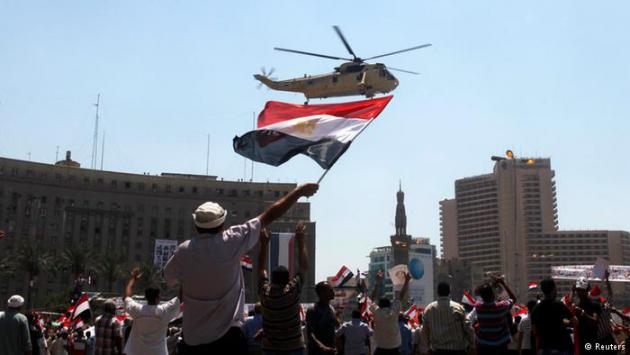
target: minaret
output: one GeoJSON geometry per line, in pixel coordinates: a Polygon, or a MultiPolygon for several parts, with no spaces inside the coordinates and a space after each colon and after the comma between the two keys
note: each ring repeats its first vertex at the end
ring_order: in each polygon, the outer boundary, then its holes
{"type": "Polygon", "coordinates": [[[391,235],[390,239],[392,246],[394,261],[393,266],[400,264],[407,264],[409,256],[409,246],[412,241],[411,235],[407,235],[406,229],[407,221],[404,203],[404,193],[402,190],[401,183],[399,183],[399,190],[396,195],[397,199],[397,203],[395,217],[395,235],[391,235]]]}

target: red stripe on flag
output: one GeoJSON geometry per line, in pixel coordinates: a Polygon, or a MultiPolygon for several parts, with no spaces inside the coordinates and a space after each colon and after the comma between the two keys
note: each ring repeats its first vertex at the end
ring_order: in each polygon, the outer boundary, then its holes
{"type": "Polygon", "coordinates": [[[297,118],[318,115],[328,115],[346,118],[364,119],[369,120],[379,115],[392,98],[394,96],[386,96],[386,97],[345,103],[325,104],[315,104],[303,105],[272,101],[267,102],[263,111],[259,114],[257,128],[261,128],[272,124],[297,118]]]}

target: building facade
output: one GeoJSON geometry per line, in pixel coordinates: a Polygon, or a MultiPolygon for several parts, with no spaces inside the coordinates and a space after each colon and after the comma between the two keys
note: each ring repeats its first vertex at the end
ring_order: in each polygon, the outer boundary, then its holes
{"type": "MultiPolygon", "coordinates": [[[[152,263],[155,240],[160,239],[183,241],[196,234],[191,215],[197,206],[208,200],[218,202],[228,211],[226,225],[241,223],[258,215],[271,203],[295,188],[296,184],[225,181],[209,176],[164,173],[158,176],[94,170],[80,168],[68,155],[66,159],[53,165],[4,158],[0,158],[0,228],[7,234],[0,242],[0,259],[16,254],[22,242],[39,246],[57,260],[65,250],[74,247],[92,251],[97,261],[108,253],[121,256],[124,270],[130,270],[132,266],[152,263]]],[[[304,302],[312,301],[315,264],[315,223],[310,221],[310,203],[303,202],[297,204],[268,229],[275,232],[292,232],[297,221],[306,220],[307,240],[310,266],[305,282],[304,302]]],[[[54,273],[43,270],[30,288],[34,306],[46,306],[46,297],[70,289],[73,283],[67,269],[54,273]]],[[[0,299],[5,299],[14,293],[27,294],[29,287],[25,275],[19,273],[11,277],[5,274],[0,279],[0,299]]],[[[256,272],[244,271],[247,302],[253,302],[257,299],[256,272]]],[[[87,287],[92,291],[103,291],[106,287],[104,278],[96,276],[97,283],[87,287]]],[[[124,280],[117,280],[113,292],[121,292],[124,280]]],[[[257,247],[249,253],[256,267],[258,252],[257,247]]]]}
{"type": "Polygon", "coordinates": [[[528,298],[528,282],[536,282],[550,274],[550,265],[592,264],[599,255],[605,257],[613,264],[627,263],[623,253],[610,253],[610,246],[621,246],[628,237],[627,233],[604,231],[592,233],[559,231],[555,181],[550,159],[542,158],[508,159],[493,156],[494,168],[492,173],[455,180],[455,198],[440,201],[441,243],[445,260],[461,260],[470,264],[472,284],[479,285],[490,271],[504,274],[521,299],[528,298]],[[564,249],[569,245],[578,249],[564,249]],[[581,250],[582,254],[575,254],[576,250],[581,250]]]}

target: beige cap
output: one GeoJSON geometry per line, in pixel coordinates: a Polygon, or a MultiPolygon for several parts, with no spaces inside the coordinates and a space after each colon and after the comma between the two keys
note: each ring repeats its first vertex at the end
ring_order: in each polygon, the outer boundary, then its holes
{"type": "Polygon", "coordinates": [[[7,306],[10,308],[19,308],[23,306],[24,304],[24,299],[22,296],[18,295],[14,295],[10,297],[7,302],[7,306]]]}
{"type": "Polygon", "coordinates": [[[227,215],[227,211],[222,207],[218,204],[213,202],[206,202],[199,206],[192,215],[196,226],[200,228],[209,229],[215,228],[221,226],[225,221],[227,215]]]}

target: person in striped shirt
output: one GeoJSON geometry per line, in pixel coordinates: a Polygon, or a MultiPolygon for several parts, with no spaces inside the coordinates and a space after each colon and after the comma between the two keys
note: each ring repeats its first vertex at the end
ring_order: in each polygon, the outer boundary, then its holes
{"type": "Polygon", "coordinates": [[[270,239],[266,229],[261,230],[260,245],[260,252],[258,262],[258,270],[261,282],[260,291],[260,297],[262,309],[262,349],[264,355],[303,355],[305,347],[301,329],[300,310],[300,295],[304,276],[308,269],[307,253],[304,241],[305,233],[304,223],[300,221],[297,225],[295,231],[295,237],[298,243],[299,259],[299,272],[291,279],[288,270],[285,266],[279,266],[271,272],[271,282],[268,281],[266,266],[270,239]]]}
{"type": "Polygon", "coordinates": [[[434,355],[463,355],[469,352],[474,345],[474,333],[469,321],[466,316],[466,311],[462,305],[450,299],[450,285],[444,282],[440,282],[437,287],[437,300],[429,304],[424,311],[423,317],[422,338],[434,355]]]}
{"type": "Polygon", "coordinates": [[[479,287],[479,294],[482,299],[474,304],[474,309],[476,314],[478,325],[477,334],[477,346],[479,354],[505,354],[507,351],[507,347],[511,340],[510,327],[510,311],[513,305],[516,300],[516,296],[510,286],[506,284],[502,276],[492,276],[494,282],[489,282],[485,283],[479,287]],[[493,284],[497,284],[504,288],[509,295],[509,299],[498,301],[495,294],[493,284]]]}

